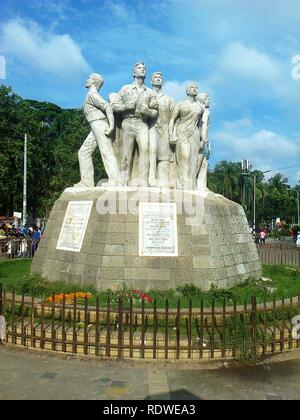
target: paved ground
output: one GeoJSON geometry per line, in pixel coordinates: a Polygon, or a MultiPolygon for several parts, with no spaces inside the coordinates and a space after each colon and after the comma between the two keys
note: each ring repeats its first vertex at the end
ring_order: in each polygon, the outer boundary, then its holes
{"type": "Polygon", "coordinates": [[[247,399],[269,400],[271,399],[300,400],[300,349],[289,354],[277,356],[259,363],[255,366],[225,366],[218,362],[208,363],[183,362],[179,363],[151,362],[140,362],[113,360],[105,361],[101,360],[68,356],[16,348],[11,346],[4,345],[0,347],[0,400],[11,399],[29,399],[58,400],[62,399],[97,400],[137,400],[152,399],[175,400],[230,399],[234,400],[247,399]]]}

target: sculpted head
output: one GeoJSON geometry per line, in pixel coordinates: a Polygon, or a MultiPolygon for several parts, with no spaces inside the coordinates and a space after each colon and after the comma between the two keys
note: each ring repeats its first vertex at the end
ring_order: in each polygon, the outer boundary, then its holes
{"type": "Polygon", "coordinates": [[[146,78],[146,67],[144,63],[142,62],[137,62],[133,67],[133,77],[136,78],[146,78]]]}
{"type": "Polygon", "coordinates": [[[198,100],[207,108],[211,107],[210,106],[210,98],[208,93],[203,92],[198,95],[198,100]]]}
{"type": "Polygon", "coordinates": [[[86,82],[86,87],[88,88],[92,86],[94,84],[98,91],[103,85],[104,83],[104,81],[101,75],[96,73],[92,73],[89,77],[87,81],[86,82]]]}
{"type": "Polygon", "coordinates": [[[198,94],[198,87],[196,83],[190,83],[187,85],[186,92],[187,96],[191,96],[196,98],[198,94]]]}
{"type": "Polygon", "coordinates": [[[154,72],[151,77],[151,82],[153,87],[162,87],[163,83],[163,76],[161,72],[154,72]]]}

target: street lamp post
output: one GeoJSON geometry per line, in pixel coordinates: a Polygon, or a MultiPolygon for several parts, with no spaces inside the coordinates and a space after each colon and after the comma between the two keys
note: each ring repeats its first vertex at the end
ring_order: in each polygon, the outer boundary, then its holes
{"type": "Polygon", "coordinates": [[[25,226],[27,221],[27,132],[24,137],[24,166],[23,185],[23,226],[25,226]]]}
{"type": "Polygon", "coordinates": [[[255,233],[256,229],[256,180],[257,174],[255,174],[253,175],[254,181],[254,190],[253,207],[253,230],[255,233]]]}

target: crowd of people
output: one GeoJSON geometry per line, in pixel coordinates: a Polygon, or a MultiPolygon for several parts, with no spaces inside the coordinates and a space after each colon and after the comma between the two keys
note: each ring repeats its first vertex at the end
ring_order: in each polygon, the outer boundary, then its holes
{"type": "Polygon", "coordinates": [[[35,254],[41,237],[44,232],[44,228],[40,228],[39,226],[26,224],[25,226],[19,225],[15,222],[7,221],[0,221],[0,256],[4,256],[8,259],[31,257],[35,254]]]}
{"type": "MultiPolygon", "coordinates": [[[[270,235],[271,231],[265,226],[266,227],[256,229],[253,233],[253,237],[256,244],[265,244],[269,238],[270,236],[270,239],[275,238],[270,235]]],[[[297,247],[300,247],[300,233],[299,226],[296,226],[286,230],[286,232],[285,236],[287,237],[289,236],[291,240],[295,243],[297,247]]]]}

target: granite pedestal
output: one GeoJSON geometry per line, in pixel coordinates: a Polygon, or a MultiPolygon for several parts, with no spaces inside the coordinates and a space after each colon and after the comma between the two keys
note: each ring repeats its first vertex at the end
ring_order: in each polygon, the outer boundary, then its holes
{"type": "Polygon", "coordinates": [[[204,290],[209,290],[212,285],[224,288],[243,282],[249,275],[258,278],[262,275],[260,262],[256,246],[250,233],[243,208],[239,205],[211,192],[201,193],[194,191],[164,190],[152,188],[136,189],[127,187],[118,189],[101,187],[97,187],[89,190],[67,189],[56,202],[52,210],[37,252],[33,260],[31,271],[41,275],[50,281],[66,281],[83,285],[91,284],[100,290],[121,288],[125,283],[128,287],[139,288],[144,290],[155,289],[163,290],[189,283],[199,287],[204,290]],[[139,256],[139,202],[176,202],[177,214],[178,244],[178,257],[143,257],[139,256]],[[70,201],[92,201],[93,205],[80,252],[64,251],[56,249],[67,207],[70,201]]]}

